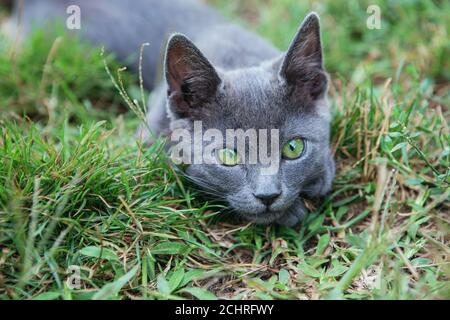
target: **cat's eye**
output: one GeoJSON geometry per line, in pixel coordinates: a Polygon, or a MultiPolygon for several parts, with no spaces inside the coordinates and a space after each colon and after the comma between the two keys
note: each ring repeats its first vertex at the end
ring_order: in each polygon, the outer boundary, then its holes
{"type": "Polygon", "coordinates": [[[295,138],[287,142],[283,147],[282,152],[283,158],[293,160],[291,159],[296,159],[300,157],[302,155],[305,148],[305,143],[303,139],[299,138],[295,138]]]}
{"type": "Polygon", "coordinates": [[[226,166],[235,166],[239,164],[240,162],[240,157],[238,153],[234,150],[226,148],[225,149],[221,149],[217,151],[217,157],[220,163],[226,166]]]}

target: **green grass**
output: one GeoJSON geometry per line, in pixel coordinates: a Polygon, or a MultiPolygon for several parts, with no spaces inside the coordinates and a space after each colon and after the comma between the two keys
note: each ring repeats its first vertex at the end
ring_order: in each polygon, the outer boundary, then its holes
{"type": "MultiPolygon", "coordinates": [[[[100,50],[86,47],[76,40],[37,33],[19,49],[3,40],[0,44],[0,299],[180,299],[184,298],[293,299],[343,298],[350,299],[450,299],[449,229],[450,194],[449,159],[449,27],[447,18],[450,8],[446,1],[375,1],[382,9],[382,30],[366,29],[366,7],[370,3],[325,1],[311,3],[292,0],[272,1],[253,0],[244,2],[213,0],[224,13],[256,30],[282,48],[286,48],[300,21],[309,10],[321,13],[327,67],[333,79],[330,94],[334,117],[332,145],[337,158],[337,175],[332,192],[325,200],[307,204],[312,211],[305,222],[296,228],[266,227],[237,222],[220,216],[221,207],[207,201],[179,175],[166,159],[161,143],[145,148],[133,137],[140,120],[126,108],[105,69],[100,50]],[[66,284],[69,266],[81,266],[81,288],[72,290],[66,284]]],[[[122,72],[125,89],[133,99],[140,99],[138,77],[122,72]]],[[[108,55],[106,59],[114,76],[119,65],[108,55]]]]}

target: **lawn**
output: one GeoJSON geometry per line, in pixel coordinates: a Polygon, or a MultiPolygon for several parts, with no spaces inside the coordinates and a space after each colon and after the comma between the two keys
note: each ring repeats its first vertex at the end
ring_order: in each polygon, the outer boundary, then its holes
{"type": "MultiPolygon", "coordinates": [[[[220,213],[226,209],[222,204],[209,201],[170,164],[160,142],[148,147],[142,146],[133,135],[140,121],[119,93],[123,90],[142,106],[139,77],[120,70],[121,65],[99,48],[90,48],[76,39],[38,31],[21,46],[0,38],[0,299],[318,299],[333,298],[356,299],[450,299],[450,179],[449,118],[450,42],[449,27],[450,1],[337,1],[257,0],[241,1],[209,0],[225,15],[263,35],[284,50],[307,12],[314,10],[320,13],[326,64],[332,80],[329,94],[333,112],[332,145],[337,160],[337,174],[332,191],[324,200],[307,202],[312,212],[299,227],[259,226],[236,220],[220,213]],[[377,4],[381,10],[381,30],[367,28],[367,6],[377,4]],[[81,281],[69,282],[78,273],[81,281]]],[[[0,20],[7,13],[0,6],[0,20]]]]}

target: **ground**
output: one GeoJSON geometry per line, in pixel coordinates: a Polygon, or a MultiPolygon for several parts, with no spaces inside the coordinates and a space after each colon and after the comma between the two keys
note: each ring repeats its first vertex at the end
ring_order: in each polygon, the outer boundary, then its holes
{"type": "Polygon", "coordinates": [[[311,213],[304,223],[295,228],[257,226],[221,216],[222,205],[207,201],[167,160],[160,142],[148,148],[137,142],[133,134],[139,123],[142,100],[138,77],[119,70],[120,65],[98,48],[90,48],[76,40],[37,32],[23,47],[0,39],[0,299],[217,299],[317,299],[334,298],[357,299],[450,299],[449,196],[449,97],[450,61],[449,23],[450,3],[446,1],[334,1],[259,0],[239,1],[209,0],[235,22],[247,25],[285,50],[305,14],[314,9],[321,15],[326,65],[331,76],[330,99],[333,113],[332,144],[337,163],[337,173],[332,192],[324,199],[308,202],[311,213]],[[369,29],[367,7],[374,4],[381,8],[381,29],[369,29]],[[119,91],[131,96],[127,104],[119,91]],[[79,273],[80,281],[71,281],[79,273]]]}

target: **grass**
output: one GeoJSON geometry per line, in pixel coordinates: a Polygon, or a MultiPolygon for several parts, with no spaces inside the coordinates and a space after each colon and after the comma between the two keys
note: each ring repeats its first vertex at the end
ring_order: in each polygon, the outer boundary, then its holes
{"type": "MultiPolygon", "coordinates": [[[[132,135],[140,122],[133,113],[128,111],[105,70],[100,50],[86,47],[77,40],[37,32],[19,51],[4,40],[0,44],[0,299],[231,299],[450,299],[449,197],[449,66],[448,3],[444,1],[375,1],[382,9],[382,30],[366,29],[368,2],[342,3],[330,0],[314,2],[250,0],[245,2],[212,0],[224,13],[255,30],[285,49],[302,18],[310,10],[317,10],[322,17],[326,63],[333,79],[330,95],[334,116],[332,146],[337,158],[337,174],[332,193],[321,201],[307,203],[312,212],[303,224],[295,228],[265,227],[236,222],[220,216],[221,207],[206,200],[179,175],[166,159],[160,142],[146,149],[132,135]],[[80,266],[80,289],[69,289],[70,266],[80,266]]],[[[139,82],[136,76],[122,72],[124,87],[133,99],[140,99],[139,82]]],[[[110,55],[105,58],[114,75],[119,66],[110,55]]]]}

